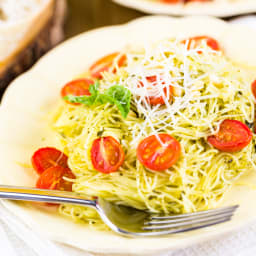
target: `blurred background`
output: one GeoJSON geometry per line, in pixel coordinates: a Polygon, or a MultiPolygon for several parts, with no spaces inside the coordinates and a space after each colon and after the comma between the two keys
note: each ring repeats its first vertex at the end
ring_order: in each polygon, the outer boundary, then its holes
{"type": "Polygon", "coordinates": [[[65,25],[65,36],[68,38],[73,36],[77,34],[91,29],[108,25],[112,25],[124,23],[129,21],[135,18],[146,15],[142,13],[135,10],[123,7],[114,3],[110,0],[67,0],[68,6],[67,19],[65,25]]]}
{"type": "MultiPolygon", "coordinates": [[[[24,47],[12,53],[13,59],[9,60],[10,63],[0,66],[0,98],[5,89],[13,79],[27,70],[43,55],[50,49],[60,42],[83,32],[100,27],[114,25],[122,24],[142,16],[149,15],[134,9],[127,8],[117,4],[110,0],[46,0],[52,4],[52,14],[47,21],[28,42],[24,47]]],[[[6,61],[1,54],[5,56],[5,48],[14,43],[19,43],[18,38],[29,38],[31,35],[31,25],[33,27],[35,23],[32,20],[24,29],[28,31],[20,35],[14,35],[10,32],[9,44],[6,44],[6,37],[4,33],[0,34],[0,63],[6,61]]],[[[1,20],[1,15],[4,16],[3,9],[3,3],[8,2],[12,4],[11,7],[14,8],[13,13],[20,12],[19,6],[22,5],[22,0],[0,0],[0,22],[1,20]],[[17,1],[17,4],[13,4],[13,1],[17,1]]],[[[26,11],[27,6],[24,6],[24,10],[26,11]]],[[[230,21],[231,17],[225,19],[230,21]]],[[[29,20],[31,16],[31,13],[29,13],[29,20]]],[[[16,28],[14,22],[14,32],[16,28]]],[[[40,16],[37,22],[39,24],[40,16]]],[[[3,24],[6,22],[2,19],[3,24]]]]}
{"type": "MultiPolygon", "coordinates": [[[[48,19],[45,25],[41,26],[35,34],[31,37],[31,30],[30,26],[34,27],[35,24],[29,11],[28,14],[31,21],[27,22],[27,25],[22,27],[25,31],[23,34],[18,27],[18,21],[11,24],[12,29],[9,29],[9,38],[7,38],[5,32],[0,32],[0,98],[9,84],[19,75],[30,68],[40,57],[57,44],[66,39],[94,28],[105,26],[125,23],[137,17],[145,15],[137,11],[120,6],[114,3],[110,0],[46,0],[51,3],[56,3],[52,5],[53,13],[48,19]],[[31,38],[21,47],[13,50],[8,57],[4,57],[6,49],[15,42],[18,45],[23,38],[31,38]],[[20,34],[15,35],[11,32],[18,28],[20,34]],[[10,43],[6,43],[8,39],[10,43]]],[[[9,3],[9,7],[13,8],[12,12],[20,13],[22,7],[24,14],[29,8],[17,1],[17,5],[13,4],[15,0],[0,0],[0,21],[4,26],[8,27],[6,20],[7,15],[4,12],[4,4],[9,3]]],[[[41,15],[36,22],[40,24],[41,15]]],[[[9,16],[15,16],[14,13],[9,13],[9,16]]]]}
{"type": "MultiPolygon", "coordinates": [[[[115,25],[124,23],[136,18],[147,15],[149,15],[144,13],[118,5],[110,0],[67,0],[68,6],[67,19],[65,25],[65,32],[66,38],[71,37],[79,33],[95,28],[110,25],[115,25]]],[[[224,20],[228,20],[233,17],[229,17],[224,20]]]]}

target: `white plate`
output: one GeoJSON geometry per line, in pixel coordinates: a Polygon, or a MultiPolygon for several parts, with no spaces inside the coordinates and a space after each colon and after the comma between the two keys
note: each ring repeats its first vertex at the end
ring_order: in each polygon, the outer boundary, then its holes
{"type": "MultiPolygon", "coordinates": [[[[206,34],[215,37],[220,43],[226,54],[235,61],[254,68],[256,73],[256,35],[255,31],[245,27],[236,25],[231,25],[220,20],[212,18],[194,17],[178,19],[156,16],[138,19],[126,25],[103,28],[86,33],[74,38],[59,46],[44,57],[28,72],[14,81],[5,93],[0,110],[0,183],[14,185],[34,186],[36,178],[35,172],[31,169],[23,167],[20,163],[29,163],[31,155],[37,148],[45,145],[49,146],[53,145],[53,134],[50,130],[46,119],[47,113],[52,110],[59,99],[59,92],[64,83],[85,71],[91,63],[103,55],[120,49],[129,44],[141,44],[145,42],[158,40],[162,38],[179,36],[183,37],[206,34]]],[[[68,219],[51,212],[44,211],[33,207],[9,202],[5,202],[5,206],[18,216],[33,229],[37,230],[54,240],[93,252],[115,254],[157,254],[174,249],[185,247],[214,238],[237,229],[243,225],[255,219],[256,206],[254,202],[256,195],[256,191],[247,187],[238,187],[234,187],[226,198],[225,204],[240,204],[240,207],[232,221],[218,225],[195,231],[165,237],[132,239],[119,236],[111,232],[101,232],[89,229],[81,224],[77,224],[68,219]]],[[[244,178],[245,182],[256,184],[256,173],[250,171],[244,178]]]]}
{"type": "Polygon", "coordinates": [[[148,0],[111,0],[121,5],[141,11],[146,13],[155,14],[162,14],[183,16],[188,15],[206,15],[218,17],[226,17],[256,12],[256,0],[235,0],[230,2],[223,0],[214,0],[213,2],[205,3],[196,2],[187,4],[186,5],[182,4],[168,4],[156,1],[148,0]]]}

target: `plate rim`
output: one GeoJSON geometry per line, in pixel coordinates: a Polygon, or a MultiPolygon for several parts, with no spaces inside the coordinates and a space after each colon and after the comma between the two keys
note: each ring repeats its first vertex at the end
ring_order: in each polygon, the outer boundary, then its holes
{"type": "Polygon", "coordinates": [[[236,4],[224,4],[224,6],[221,4],[213,6],[213,10],[210,3],[206,7],[204,3],[195,3],[191,4],[186,8],[182,7],[179,3],[179,6],[172,6],[167,4],[155,2],[151,2],[148,0],[111,0],[119,5],[149,14],[166,15],[182,16],[193,15],[199,16],[206,15],[218,17],[229,17],[248,14],[252,13],[256,11],[256,2],[248,1],[248,5],[243,5],[242,1],[236,4]],[[199,9],[201,11],[196,11],[199,9]]]}

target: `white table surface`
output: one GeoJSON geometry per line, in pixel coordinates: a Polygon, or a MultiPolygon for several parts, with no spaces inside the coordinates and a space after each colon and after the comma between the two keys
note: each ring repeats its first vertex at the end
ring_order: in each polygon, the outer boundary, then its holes
{"type": "MultiPolygon", "coordinates": [[[[0,255],[3,256],[96,256],[96,254],[92,254],[62,245],[54,243],[42,237],[29,229],[15,217],[0,205],[0,255]]],[[[246,227],[245,227],[239,231],[232,234],[224,236],[217,240],[213,240],[187,248],[175,251],[169,252],[163,255],[155,255],[158,256],[232,256],[256,256],[256,222],[251,225],[246,227]]],[[[255,28],[255,34],[256,32],[256,16],[248,16],[233,20],[230,22],[238,23],[255,28]]]]}

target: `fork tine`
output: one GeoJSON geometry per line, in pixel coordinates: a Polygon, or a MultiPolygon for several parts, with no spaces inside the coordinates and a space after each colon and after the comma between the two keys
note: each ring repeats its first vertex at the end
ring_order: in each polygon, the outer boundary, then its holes
{"type": "Polygon", "coordinates": [[[234,207],[227,210],[221,212],[219,211],[217,212],[213,211],[207,214],[202,215],[202,214],[195,215],[191,215],[187,216],[186,214],[183,218],[180,218],[178,215],[176,219],[175,218],[167,219],[155,219],[148,221],[143,224],[147,225],[151,225],[166,224],[177,223],[181,223],[185,221],[190,221],[199,219],[202,220],[213,219],[219,217],[223,217],[228,216],[233,214],[236,209],[234,207]]]}
{"type": "Polygon", "coordinates": [[[233,205],[235,206],[230,206],[214,209],[197,212],[183,214],[175,215],[162,216],[160,215],[151,215],[149,219],[152,220],[163,220],[167,219],[169,220],[174,219],[188,217],[197,215],[196,216],[208,215],[208,214],[210,215],[219,213],[226,212],[230,211],[235,210],[240,206],[236,205],[233,205]]]}
{"type": "Polygon", "coordinates": [[[169,229],[157,231],[149,231],[145,233],[137,233],[137,235],[142,236],[159,236],[172,234],[184,232],[190,231],[207,227],[214,225],[215,225],[226,222],[231,220],[231,216],[228,217],[214,221],[206,222],[207,223],[202,223],[195,225],[187,226],[174,229],[169,229]]]}
{"type": "Polygon", "coordinates": [[[227,213],[224,215],[212,216],[208,217],[200,218],[190,220],[180,220],[176,222],[164,224],[165,223],[159,222],[154,225],[152,225],[149,223],[145,225],[143,229],[146,230],[166,229],[169,228],[176,228],[178,227],[191,225],[200,223],[219,220],[232,217],[233,213],[227,213]]]}
{"type": "Polygon", "coordinates": [[[213,222],[216,222],[228,219],[231,219],[232,216],[227,216],[225,217],[217,218],[210,220],[206,220],[202,221],[200,220],[190,221],[183,223],[170,224],[159,226],[151,225],[153,226],[145,226],[144,225],[143,230],[151,231],[150,230],[154,231],[163,229],[169,229],[184,228],[198,224],[205,224],[213,222]]]}

